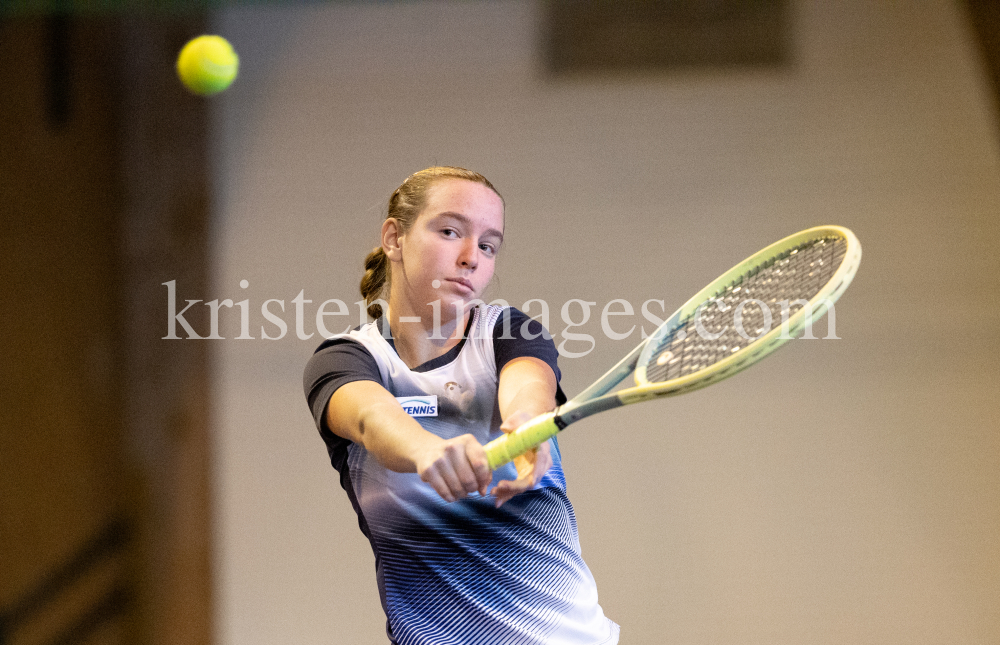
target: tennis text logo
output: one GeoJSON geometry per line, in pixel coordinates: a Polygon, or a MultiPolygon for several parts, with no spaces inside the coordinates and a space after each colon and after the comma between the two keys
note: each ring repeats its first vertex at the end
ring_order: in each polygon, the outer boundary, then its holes
{"type": "Polygon", "coordinates": [[[431,395],[427,396],[395,397],[401,405],[405,412],[412,417],[434,417],[438,416],[438,408],[437,395],[431,395]]]}

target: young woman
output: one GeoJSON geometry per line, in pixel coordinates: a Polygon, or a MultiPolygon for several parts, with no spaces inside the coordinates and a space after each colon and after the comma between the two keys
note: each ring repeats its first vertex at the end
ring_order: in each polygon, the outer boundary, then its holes
{"type": "Polygon", "coordinates": [[[462,168],[432,167],[411,175],[391,196],[379,246],[366,258],[361,290],[375,321],[322,343],[307,365],[304,380],[306,395],[329,454],[375,553],[378,584],[390,642],[402,645],[460,643],[617,644],[619,627],[603,615],[592,575],[580,555],[575,516],[567,495],[558,446],[554,438],[515,463],[490,472],[482,445],[566,400],[558,384],[557,351],[540,324],[515,309],[484,305],[479,298],[492,277],[504,230],[504,201],[485,177],[462,168]]]}

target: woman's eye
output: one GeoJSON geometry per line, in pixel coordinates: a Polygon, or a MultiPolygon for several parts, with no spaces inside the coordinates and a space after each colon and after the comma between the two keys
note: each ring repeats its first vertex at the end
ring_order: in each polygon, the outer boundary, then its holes
{"type": "Polygon", "coordinates": [[[457,233],[455,230],[451,229],[444,229],[443,228],[442,233],[445,237],[457,237],[457,233]]]}
{"type": "Polygon", "coordinates": [[[485,253],[489,255],[493,255],[495,253],[495,249],[492,245],[488,244],[480,244],[480,249],[485,253]]]}

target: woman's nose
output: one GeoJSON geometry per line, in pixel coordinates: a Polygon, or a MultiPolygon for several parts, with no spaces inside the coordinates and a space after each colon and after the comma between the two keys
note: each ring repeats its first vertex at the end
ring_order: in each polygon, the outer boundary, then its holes
{"type": "Polygon", "coordinates": [[[459,258],[459,262],[463,267],[476,268],[478,260],[478,248],[474,241],[471,241],[463,245],[462,252],[459,258]]]}

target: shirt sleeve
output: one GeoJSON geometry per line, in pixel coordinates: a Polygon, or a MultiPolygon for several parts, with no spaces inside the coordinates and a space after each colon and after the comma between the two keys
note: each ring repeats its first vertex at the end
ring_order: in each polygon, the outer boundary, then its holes
{"type": "Polygon", "coordinates": [[[307,363],[304,373],[303,384],[307,400],[317,426],[321,432],[328,431],[325,421],[327,404],[335,391],[347,383],[362,380],[370,380],[381,384],[381,378],[376,361],[364,346],[354,341],[342,338],[328,340],[322,343],[307,363]]]}
{"type": "Polygon", "coordinates": [[[498,319],[493,330],[494,353],[498,378],[504,366],[513,359],[523,357],[532,357],[543,361],[551,367],[557,381],[556,404],[561,406],[567,399],[559,383],[562,377],[557,363],[558,353],[551,336],[541,323],[531,318],[516,308],[507,307],[498,319]]]}

